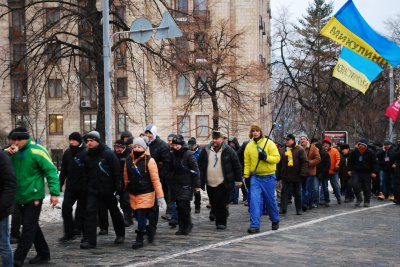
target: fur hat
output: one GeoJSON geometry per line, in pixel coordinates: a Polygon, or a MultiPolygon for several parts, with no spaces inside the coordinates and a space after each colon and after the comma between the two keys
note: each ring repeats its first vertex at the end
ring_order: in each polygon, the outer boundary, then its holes
{"type": "Polygon", "coordinates": [[[123,140],[119,139],[121,140],[116,140],[114,143],[114,147],[119,147],[126,148],[127,145],[123,140]]]}
{"type": "Polygon", "coordinates": [[[212,138],[215,139],[220,138],[224,138],[224,133],[223,135],[221,131],[216,131],[216,130],[212,132],[212,138]]]}
{"type": "Polygon", "coordinates": [[[29,139],[30,136],[27,129],[24,127],[17,127],[11,131],[9,135],[10,139],[15,140],[25,140],[29,139]]]}
{"type": "Polygon", "coordinates": [[[175,137],[172,139],[172,144],[175,144],[183,146],[185,142],[184,139],[185,138],[181,135],[179,135],[175,137]]]}
{"type": "Polygon", "coordinates": [[[261,128],[257,123],[253,123],[250,127],[249,137],[250,139],[253,138],[252,131],[255,130],[260,131],[260,136],[263,136],[263,133],[261,128]]]}
{"type": "Polygon", "coordinates": [[[74,140],[80,142],[78,143],[82,143],[82,137],[80,133],[78,132],[72,132],[69,136],[69,140],[74,140]]]}

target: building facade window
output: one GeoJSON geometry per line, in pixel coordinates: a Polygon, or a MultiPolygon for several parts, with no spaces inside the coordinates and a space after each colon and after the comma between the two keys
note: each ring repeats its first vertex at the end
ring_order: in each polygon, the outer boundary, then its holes
{"type": "Polygon", "coordinates": [[[48,94],[49,98],[62,98],[62,86],[61,79],[49,79],[48,83],[48,87],[49,91],[48,94]]]}
{"type": "Polygon", "coordinates": [[[209,135],[209,116],[207,115],[197,115],[196,118],[196,136],[199,137],[206,137],[206,139],[209,135]]]}
{"type": "Polygon", "coordinates": [[[12,48],[13,48],[13,71],[23,71],[25,68],[25,63],[26,49],[26,45],[24,44],[14,44],[12,48]]]}
{"type": "Polygon", "coordinates": [[[49,134],[62,134],[63,132],[63,115],[61,114],[50,114],[49,117],[49,134]]]}
{"type": "Polygon", "coordinates": [[[190,85],[189,80],[185,75],[180,75],[178,76],[177,89],[177,96],[189,96],[190,89],[190,85]]]}
{"type": "Polygon", "coordinates": [[[60,8],[47,8],[46,11],[46,26],[51,27],[53,26],[60,21],[61,16],[61,12],[60,8]]]}
{"type": "Polygon", "coordinates": [[[125,113],[120,113],[118,114],[117,115],[117,124],[118,134],[120,134],[127,131],[127,129],[128,115],[125,113]]]}
{"type": "Polygon", "coordinates": [[[207,12],[207,0],[194,0],[193,3],[193,15],[196,16],[206,16],[207,12]]]}
{"type": "Polygon", "coordinates": [[[25,80],[19,79],[14,79],[13,82],[13,97],[15,102],[27,102],[27,84],[25,80]]]}
{"type": "Polygon", "coordinates": [[[82,80],[81,94],[81,98],[84,100],[90,101],[93,102],[97,102],[97,95],[96,84],[96,80],[92,78],[86,78],[82,80]]]}
{"type": "Polygon", "coordinates": [[[178,125],[177,129],[177,133],[181,135],[186,138],[190,138],[190,116],[178,116],[177,119],[177,125],[178,125]]]}
{"type": "Polygon", "coordinates": [[[15,118],[15,127],[23,127],[27,129],[29,129],[29,119],[27,115],[15,115],[14,120],[15,118]]]}
{"type": "Polygon", "coordinates": [[[10,35],[14,37],[20,37],[24,35],[25,31],[25,14],[24,10],[18,9],[14,9],[16,10],[12,10],[11,15],[11,30],[10,35]]]}
{"type": "Polygon", "coordinates": [[[115,49],[115,63],[117,68],[125,68],[126,66],[126,45],[122,43],[115,49]]]}
{"type": "Polygon", "coordinates": [[[50,63],[59,63],[59,61],[61,57],[61,44],[57,43],[52,43],[47,45],[47,61],[50,63]]]}
{"type": "Polygon", "coordinates": [[[95,129],[96,127],[97,118],[97,114],[83,114],[82,116],[83,124],[82,122],[83,128],[83,133],[87,133],[95,129]]]}
{"type": "Polygon", "coordinates": [[[187,20],[188,12],[188,0],[175,0],[176,16],[177,20],[180,21],[185,21],[187,20]]]}
{"type": "Polygon", "coordinates": [[[128,86],[127,78],[117,78],[116,81],[117,93],[117,97],[127,97],[127,90],[128,86]]]}

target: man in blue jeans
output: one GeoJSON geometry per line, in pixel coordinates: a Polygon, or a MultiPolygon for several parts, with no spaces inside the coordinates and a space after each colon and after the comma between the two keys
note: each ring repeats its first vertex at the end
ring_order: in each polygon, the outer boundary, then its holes
{"type": "Polygon", "coordinates": [[[13,267],[13,257],[12,250],[10,245],[9,226],[9,216],[12,212],[16,188],[16,180],[14,172],[11,161],[7,155],[0,151],[0,248],[2,267],[13,267]]]}

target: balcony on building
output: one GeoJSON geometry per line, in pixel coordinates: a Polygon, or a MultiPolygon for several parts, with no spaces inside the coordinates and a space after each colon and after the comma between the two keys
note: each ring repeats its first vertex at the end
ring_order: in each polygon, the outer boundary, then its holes
{"type": "Polygon", "coordinates": [[[11,112],[14,113],[28,113],[29,111],[28,99],[27,96],[24,96],[20,98],[12,98],[11,103],[11,112]]]}

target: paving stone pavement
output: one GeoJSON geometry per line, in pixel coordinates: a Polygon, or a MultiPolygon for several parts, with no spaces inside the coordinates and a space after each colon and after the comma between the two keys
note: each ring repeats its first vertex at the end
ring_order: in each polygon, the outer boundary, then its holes
{"type": "MultiPolygon", "coordinates": [[[[80,240],[74,240],[67,244],[59,243],[58,239],[62,236],[62,223],[41,223],[42,229],[49,244],[51,252],[51,263],[42,266],[131,266],[139,265],[146,266],[299,266],[400,266],[400,206],[390,204],[376,208],[367,209],[355,208],[353,204],[332,205],[328,208],[320,208],[305,212],[302,216],[295,215],[294,206],[288,207],[288,214],[281,217],[280,232],[270,231],[271,226],[267,216],[263,216],[261,229],[266,235],[245,240],[234,241],[235,239],[250,236],[245,232],[249,226],[249,218],[246,207],[241,203],[237,205],[231,205],[227,231],[217,231],[214,224],[209,221],[207,207],[203,206],[200,214],[192,214],[194,224],[193,233],[188,236],[174,236],[176,229],[171,229],[165,221],[161,219],[154,244],[145,244],[144,248],[137,250],[131,249],[131,244],[135,237],[134,227],[127,228],[125,244],[117,245],[113,243],[115,237],[111,223],[108,236],[98,236],[98,245],[96,249],[82,251],[79,247],[80,240]],[[213,244],[227,241],[227,244],[216,247],[206,247],[213,244]],[[161,258],[181,252],[183,254],[169,259],[161,258]],[[199,251],[188,254],[184,254],[197,247],[199,251]],[[356,213],[349,213],[356,210],[361,211],[356,213]],[[335,217],[333,215],[348,213],[335,217]]],[[[372,207],[388,203],[374,199],[370,202],[372,207]]],[[[35,252],[32,247],[27,259],[35,256],[35,252]]]]}

